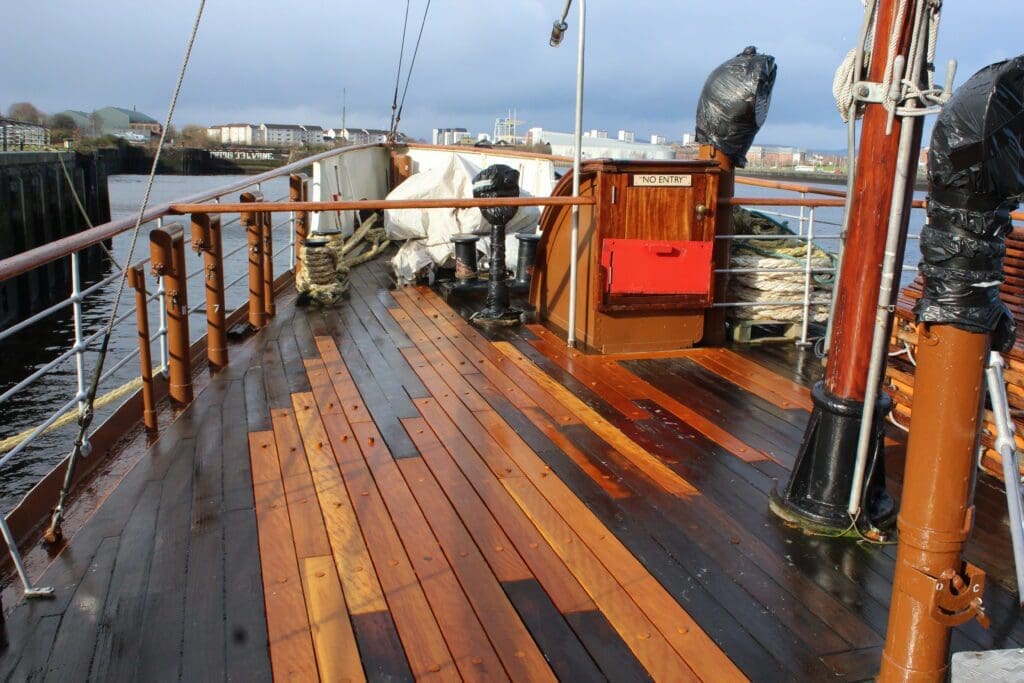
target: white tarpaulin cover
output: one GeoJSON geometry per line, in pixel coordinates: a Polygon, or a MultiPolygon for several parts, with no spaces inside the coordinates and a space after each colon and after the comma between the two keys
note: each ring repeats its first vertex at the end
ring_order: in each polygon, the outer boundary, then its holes
{"type": "MultiPolygon", "coordinates": [[[[457,233],[470,233],[484,236],[478,243],[478,249],[485,255],[490,254],[489,241],[490,225],[483,217],[478,208],[464,209],[423,209],[389,210],[385,212],[385,229],[388,238],[394,240],[410,240],[398,252],[392,262],[400,279],[411,280],[417,272],[429,265],[448,266],[453,256],[453,246],[449,239],[457,233]]],[[[415,174],[389,193],[387,199],[427,199],[472,198],[472,179],[483,169],[472,156],[452,153],[446,162],[415,174]]],[[[506,261],[510,269],[514,269],[518,250],[517,232],[536,231],[540,215],[539,207],[521,207],[507,226],[506,249],[506,261]]],[[[521,186],[520,192],[522,196],[534,196],[521,186]]],[[[525,174],[520,174],[521,185],[525,179],[525,174]]]]}

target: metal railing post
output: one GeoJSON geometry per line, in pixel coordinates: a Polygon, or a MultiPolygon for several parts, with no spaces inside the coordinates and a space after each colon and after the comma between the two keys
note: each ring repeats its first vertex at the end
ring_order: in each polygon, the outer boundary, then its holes
{"type": "Polygon", "coordinates": [[[808,346],[808,334],[812,281],[812,261],[814,245],[814,230],[815,208],[811,207],[809,211],[808,231],[806,241],[806,254],[802,325],[799,346],[808,346]]]}
{"type": "Polygon", "coordinates": [[[269,212],[259,212],[258,220],[262,221],[262,228],[261,232],[263,255],[262,272],[263,282],[265,311],[267,318],[273,317],[276,313],[274,289],[274,261],[272,229],[272,222],[273,214],[269,212]]]}
{"type": "MultiPolygon", "coordinates": [[[[799,219],[799,235],[803,236],[804,232],[805,218],[805,208],[806,208],[803,204],[798,208],[800,208],[799,219]]],[[[806,193],[801,191],[800,195],[802,200],[806,198],[806,193]]]]}
{"type": "Polygon", "coordinates": [[[87,407],[85,400],[86,393],[85,386],[85,349],[82,324],[83,310],[81,287],[80,252],[75,251],[70,256],[71,264],[73,320],[75,352],[75,362],[79,413],[83,414],[87,407]]]}
{"type": "Polygon", "coordinates": [[[167,343],[169,358],[169,393],[173,402],[183,405],[190,403],[193,397],[187,291],[187,270],[185,262],[184,231],[180,224],[174,223],[168,226],[155,228],[150,232],[151,264],[153,273],[162,277],[165,285],[165,306],[167,321],[167,343]]]}
{"type": "MultiPolygon", "coordinates": [[[[301,244],[308,234],[308,211],[295,211],[293,215],[293,236],[291,256],[291,260],[296,276],[301,270],[301,244]]],[[[306,201],[308,197],[308,189],[307,176],[303,174],[291,174],[289,178],[289,201],[306,201]]]]}
{"type": "MultiPolygon", "coordinates": [[[[167,341],[166,287],[163,277],[158,277],[156,294],[158,302],[158,308],[159,324],[157,334],[159,340],[160,358],[160,370],[162,375],[167,376],[169,364],[169,355],[167,341]]],[[[162,227],[164,222],[162,217],[157,219],[157,228],[162,227]]]]}
{"type": "Polygon", "coordinates": [[[128,271],[128,284],[135,291],[139,347],[140,375],[142,381],[143,415],[143,421],[147,431],[156,432],[158,428],[153,382],[147,295],[144,268],[141,263],[130,267],[128,271]]]}
{"type": "Polygon", "coordinates": [[[221,369],[227,366],[228,362],[223,262],[223,253],[221,231],[221,220],[219,216],[213,217],[207,214],[192,214],[192,245],[194,250],[203,255],[205,274],[205,293],[207,328],[207,353],[208,361],[212,369],[221,369]]]}
{"type": "MultiPolygon", "coordinates": [[[[263,258],[262,222],[257,211],[246,211],[241,213],[240,218],[241,223],[246,226],[248,249],[248,284],[249,288],[248,307],[248,320],[250,325],[257,329],[262,328],[266,322],[265,293],[263,279],[264,275],[263,258]]],[[[258,202],[263,200],[262,194],[255,192],[246,192],[241,194],[240,202],[258,202]]]]}

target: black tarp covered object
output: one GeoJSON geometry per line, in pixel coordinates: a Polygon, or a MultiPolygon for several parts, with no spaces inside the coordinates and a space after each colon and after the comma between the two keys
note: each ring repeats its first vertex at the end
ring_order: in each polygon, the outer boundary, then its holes
{"type": "Polygon", "coordinates": [[[920,272],[924,275],[923,295],[914,308],[918,322],[950,324],[969,332],[993,332],[993,346],[1006,352],[1014,345],[1016,332],[1013,316],[999,297],[999,286],[1003,280],[1004,237],[1012,230],[1011,212],[1017,207],[1024,189],[1024,56],[984,67],[957,90],[941,112],[934,127],[928,159],[929,191],[928,208],[929,222],[922,231],[920,272]]]}
{"type": "Polygon", "coordinates": [[[725,153],[736,167],[745,167],[746,155],[757,133],[766,120],[777,70],[773,56],[757,53],[756,47],[750,46],[738,55],[726,61],[712,72],[705,83],[698,103],[696,121],[696,142],[704,144],[709,144],[725,153]]]}

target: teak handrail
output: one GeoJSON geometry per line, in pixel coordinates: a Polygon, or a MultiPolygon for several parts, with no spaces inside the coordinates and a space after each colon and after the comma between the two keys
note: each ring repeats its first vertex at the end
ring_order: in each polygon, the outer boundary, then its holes
{"type": "Polygon", "coordinates": [[[746,176],[737,176],[735,180],[737,184],[741,184],[802,193],[813,194],[836,197],[845,197],[846,193],[844,190],[832,189],[808,185],[784,182],[746,176]]]}
{"type": "MultiPolygon", "coordinates": [[[[111,221],[0,260],[0,283],[41,266],[110,239],[135,227],[137,215],[111,221]]],[[[196,203],[209,201],[288,174],[301,171],[313,163],[358,150],[387,147],[376,143],[334,149],[299,160],[257,175],[247,176],[235,182],[183,198],[180,203],[196,203]]],[[[168,214],[171,204],[165,203],[148,208],[142,215],[142,225],[168,214]]]]}
{"type": "MultiPolygon", "coordinates": [[[[591,197],[517,197],[513,198],[462,198],[440,199],[315,201],[275,202],[263,202],[259,210],[268,212],[289,211],[304,211],[313,212],[351,210],[382,210],[448,208],[486,208],[506,206],[555,206],[594,205],[597,201],[591,197]]],[[[170,204],[170,214],[212,213],[239,213],[252,208],[243,203],[193,204],[170,204]]]]}

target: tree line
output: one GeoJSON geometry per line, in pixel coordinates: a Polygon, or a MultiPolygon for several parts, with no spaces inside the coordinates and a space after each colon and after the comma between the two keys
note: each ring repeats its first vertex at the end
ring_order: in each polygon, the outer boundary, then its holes
{"type": "MultiPolygon", "coordinates": [[[[89,115],[89,125],[80,127],[71,116],[63,113],[49,115],[29,101],[12,103],[7,109],[5,116],[18,121],[45,126],[50,129],[51,144],[58,145],[67,140],[79,141],[84,138],[95,138],[103,135],[102,121],[96,111],[89,115]]],[[[168,126],[166,137],[169,142],[189,147],[206,147],[211,144],[205,126],[187,124],[179,131],[174,125],[168,126]]]]}

